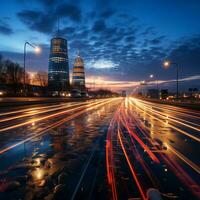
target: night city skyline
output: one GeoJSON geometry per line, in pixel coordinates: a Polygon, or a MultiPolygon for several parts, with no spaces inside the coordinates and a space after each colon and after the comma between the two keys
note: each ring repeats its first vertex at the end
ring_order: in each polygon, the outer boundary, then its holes
{"type": "Polygon", "coordinates": [[[0,3],[0,200],[188,200],[200,200],[200,73],[200,0],[5,0],[0,3]]]}
{"type": "Polygon", "coordinates": [[[146,80],[150,74],[154,74],[160,82],[171,81],[175,80],[174,71],[173,67],[166,70],[162,66],[163,59],[170,59],[175,61],[180,64],[180,80],[183,79],[180,88],[185,89],[188,87],[199,87],[200,73],[200,63],[199,59],[200,45],[200,28],[199,23],[200,15],[199,11],[200,7],[198,0],[186,1],[157,1],[159,0],[141,2],[136,0],[130,1],[112,1],[106,2],[102,1],[56,1],[52,0],[38,1],[8,0],[1,5],[0,35],[1,43],[0,52],[5,58],[9,58],[22,65],[23,61],[23,42],[29,41],[40,46],[42,50],[40,55],[30,55],[27,64],[27,71],[36,72],[40,69],[44,71],[48,71],[48,61],[51,38],[56,35],[59,18],[60,35],[68,41],[69,61],[70,72],[72,73],[73,61],[76,56],[76,52],[79,50],[85,62],[85,67],[87,78],[85,83],[91,83],[95,78],[98,85],[110,85],[110,88],[117,90],[120,84],[123,89],[127,89],[136,85],[142,80],[146,80]]]}

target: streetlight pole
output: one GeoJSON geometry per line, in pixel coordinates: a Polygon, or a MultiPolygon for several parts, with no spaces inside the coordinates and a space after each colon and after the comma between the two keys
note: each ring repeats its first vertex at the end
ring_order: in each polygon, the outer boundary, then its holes
{"type": "Polygon", "coordinates": [[[167,67],[171,65],[174,65],[176,68],[176,98],[179,99],[179,67],[178,63],[166,61],[164,63],[165,68],[166,67],[167,67]]]}
{"type": "Polygon", "coordinates": [[[26,71],[25,67],[26,55],[26,46],[28,43],[29,42],[25,42],[24,47],[24,96],[26,96],[26,81],[25,83],[26,76],[25,78],[26,74],[25,76],[26,71]]]}
{"type": "Polygon", "coordinates": [[[178,100],[179,98],[179,77],[178,64],[174,63],[174,64],[176,67],[176,74],[177,72],[176,77],[176,96],[178,100]]]}
{"type": "Polygon", "coordinates": [[[177,63],[173,62],[170,64],[173,65],[176,67],[176,98],[179,99],[179,68],[177,63]]]}
{"type": "Polygon", "coordinates": [[[147,84],[145,80],[143,80],[143,82],[142,80],[140,84],[142,88],[142,95],[146,96],[145,95],[145,86],[147,86],[147,84]]]}
{"type": "Polygon", "coordinates": [[[24,96],[26,96],[26,46],[28,45],[33,48],[34,48],[36,52],[39,52],[40,50],[38,47],[28,42],[25,42],[24,45],[24,96]]]}

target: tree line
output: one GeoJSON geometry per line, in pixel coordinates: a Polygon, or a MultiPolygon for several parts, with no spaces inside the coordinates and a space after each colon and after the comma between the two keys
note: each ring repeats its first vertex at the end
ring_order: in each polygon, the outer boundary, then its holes
{"type": "MultiPolygon", "coordinates": [[[[3,57],[0,53],[0,90],[4,90],[8,93],[19,95],[21,93],[23,93],[24,75],[24,69],[19,64],[12,61],[8,59],[3,58],[3,57]]],[[[41,71],[39,71],[35,73],[25,73],[25,84],[29,87],[31,91],[34,86],[36,86],[47,87],[48,83],[48,76],[47,72],[41,71]]]]}
{"type": "MultiPolygon", "coordinates": [[[[24,82],[24,70],[18,63],[14,63],[14,62],[8,59],[4,59],[2,55],[0,55],[0,84],[23,84],[24,82]]],[[[37,73],[32,74],[26,73],[25,76],[25,83],[30,85],[47,86],[48,82],[48,75],[47,73],[42,71],[38,71],[37,73]]]]}

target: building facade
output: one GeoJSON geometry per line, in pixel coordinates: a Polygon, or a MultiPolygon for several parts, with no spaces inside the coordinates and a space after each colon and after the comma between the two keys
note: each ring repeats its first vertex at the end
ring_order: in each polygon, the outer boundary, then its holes
{"type": "Polygon", "coordinates": [[[48,79],[48,83],[49,89],[51,93],[57,93],[59,96],[61,93],[69,90],[69,70],[68,55],[67,40],[63,38],[59,37],[54,37],[56,38],[52,38],[51,43],[49,59],[48,79]]]}
{"type": "Polygon", "coordinates": [[[84,64],[83,60],[80,56],[79,53],[78,55],[75,59],[73,67],[72,81],[72,85],[73,89],[77,89],[81,91],[85,91],[85,77],[84,64]]]}
{"type": "Polygon", "coordinates": [[[157,89],[148,89],[147,94],[148,98],[160,99],[159,98],[159,90],[157,89]]]}

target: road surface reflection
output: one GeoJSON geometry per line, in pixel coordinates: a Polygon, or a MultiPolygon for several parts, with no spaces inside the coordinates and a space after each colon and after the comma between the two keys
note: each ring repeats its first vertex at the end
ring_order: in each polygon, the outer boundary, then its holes
{"type": "Polygon", "coordinates": [[[200,180],[199,153],[200,112],[161,104],[152,103],[133,98],[112,98],[70,103],[39,105],[32,107],[19,107],[19,109],[4,109],[0,115],[0,132],[1,136],[0,145],[0,199],[116,199],[148,199],[153,195],[163,199],[198,199],[200,195],[200,189],[199,184],[200,180]]]}

